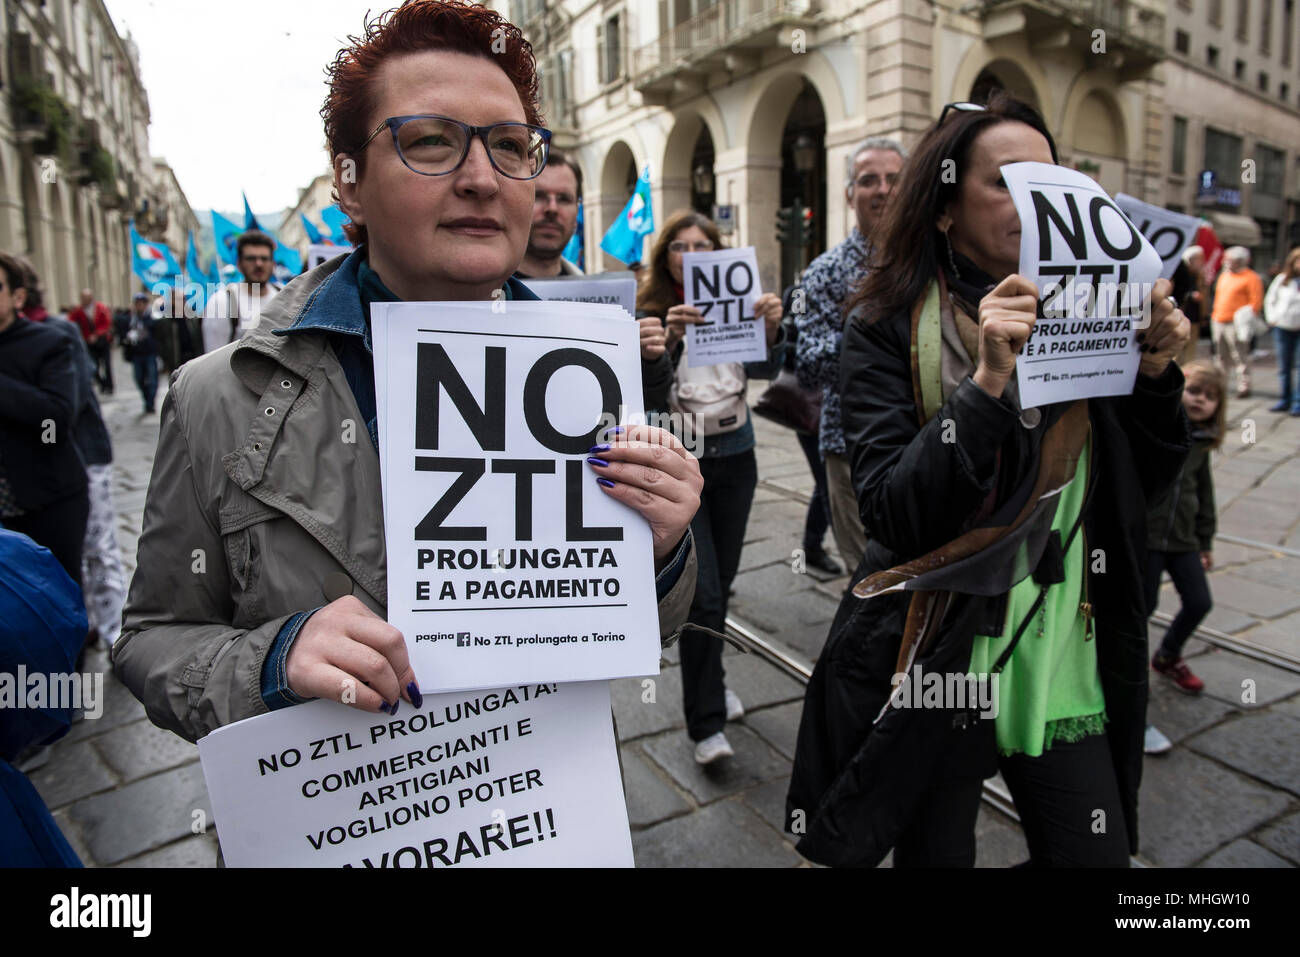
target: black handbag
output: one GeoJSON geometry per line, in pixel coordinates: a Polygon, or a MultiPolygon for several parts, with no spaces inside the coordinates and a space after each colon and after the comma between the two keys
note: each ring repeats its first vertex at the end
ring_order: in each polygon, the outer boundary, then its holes
{"type": "Polygon", "coordinates": [[[755,414],[797,431],[817,435],[819,428],[822,400],[820,390],[804,389],[799,383],[796,375],[792,370],[783,368],[756,402],[753,410],[755,414]]]}
{"type": "Polygon", "coordinates": [[[783,320],[787,344],[787,357],[783,368],[756,402],[753,409],[754,413],[795,431],[817,435],[819,431],[822,397],[821,391],[816,389],[805,389],[799,384],[795,370],[795,349],[798,335],[797,328],[788,315],[783,320]]]}

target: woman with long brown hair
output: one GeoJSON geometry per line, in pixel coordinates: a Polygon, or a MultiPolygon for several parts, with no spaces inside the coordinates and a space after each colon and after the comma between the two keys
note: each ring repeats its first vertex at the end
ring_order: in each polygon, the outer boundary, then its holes
{"type": "Polygon", "coordinates": [[[983,779],[1000,769],[1016,801],[1033,864],[1123,866],[1136,847],[1136,808],[1146,704],[1145,500],[1173,480],[1189,448],[1180,370],[1170,360],[1186,342],[1188,323],[1170,300],[1167,280],[1154,283],[1150,325],[1136,337],[1141,363],[1132,395],[1021,409],[1015,375],[1017,355],[1034,329],[1039,294],[1019,270],[1020,221],[999,168],[1014,161],[1056,162],[1056,147],[1040,115],[1026,105],[997,93],[987,105],[952,104],[911,152],[880,231],[870,275],[851,303],[841,362],[844,431],[868,547],[854,592],[845,596],[807,692],[787,810],[802,853],[820,863],[873,866],[893,848],[895,866],[973,866],[975,823],[983,779]]]}
{"type": "MultiPolygon", "coordinates": [[[[638,293],[638,315],[658,316],[666,323],[665,350],[673,365],[673,380],[666,400],[699,462],[704,483],[700,506],[691,524],[700,569],[688,621],[720,633],[725,625],[729,590],[737,570],[749,511],[757,481],[753,429],[744,395],[747,377],[771,378],[780,368],[785,348],[780,330],[781,300],[773,293],[762,294],[754,305],[754,318],[764,323],[769,352],[767,362],[692,367],[685,355],[685,327],[703,321],[699,310],[684,303],[682,256],[687,252],[721,249],[724,244],[715,224],[704,215],[683,210],[670,216],[654,245],[649,268],[638,293]]],[[[695,744],[695,759],[703,765],[734,754],[723,732],[725,722],[744,714],[740,700],[725,687],[720,642],[712,636],[687,630],[680,638],[684,709],[689,737],[695,744]]]]}

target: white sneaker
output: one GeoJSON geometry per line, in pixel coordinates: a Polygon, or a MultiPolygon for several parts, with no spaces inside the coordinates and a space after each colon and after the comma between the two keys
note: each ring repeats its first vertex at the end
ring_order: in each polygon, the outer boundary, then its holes
{"type": "Polygon", "coordinates": [[[709,764],[721,758],[734,756],[734,752],[722,731],[696,743],[694,756],[697,763],[703,765],[709,764]]]}
{"type": "Polygon", "coordinates": [[[1153,725],[1148,724],[1145,729],[1144,740],[1144,752],[1148,754],[1162,754],[1171,750],[1173,746],[1171,741],[1153,725]]]}
{"type": "Polygon", "coordinates": [[[743,717],[745,713],[743,705],[739,698],[731,689],[727,688],[724,693],[726,710],[726,721],[730,722],[738,720],[743,717]]]}

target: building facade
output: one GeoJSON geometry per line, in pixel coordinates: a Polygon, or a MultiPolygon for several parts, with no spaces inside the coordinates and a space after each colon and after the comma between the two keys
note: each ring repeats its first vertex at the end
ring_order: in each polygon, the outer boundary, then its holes
{"type": "Polygon", "coordinates": [[[149,104],[141,81],[137,50],[129,38],[120,37],[102,0],[0,0],[0,157],[0,248],[28,256],[44,279],[51,309],[75,302],[80,288],[92,288],[97,298],[113,305],[126,305],[136,284],[131,275],[128,223],[134,216],[142,234],[159,239],[168,225],[161,213],[148,146],[149,104]]]}
{"type": "Polygon", "coordinates": [[[300,189],[298,202],[284,212],[278,239],[285,245],[298,250],[305,258],[310,241],[300,215],[308,216],[322,233],[328,235],[329,229],[321,222],[320,211],[333,204],[333,172],[328,170],[319,175],[306,187],[300,189]]]}
{"type": "Polygon", "coordinates": [[[589,251],[622,209],[641,166],[651,164],[655,220],[680,207],[730,207],[733,243],[756,246],[765,289],[777,289],[792,279],[798,260],[778,245],[774,227],[777,209],[797,199],[812,210],[812,240],[804,258],[840,241],[854,225],[843,195],[853,146],[869,135],[891,135],[910,147],[947,102],[978,99],[999,86],[1039,107],[1058,140],[1062,161],[1090,173],[1109,189],[1157,202],[1162,200],[1162,61],[1165,55],[1166,17],[1155,0],[975,0],[608,0],[555,3],[519,0],[496,5],[522,27],[533,44],[543,73],[544,111],[559,146],[575,154],[586,176],[586,243],[589,251]]]}
{"type": "MultiPolygon", "coordinates": [[[[843,194],[853,147],[868,135],[892,135],[909,148],[949,101],[979,100],[999,86],[1039,108],[1057,140],[1062,162],[1093,176],[1108,190],[1191,210],[1206,128],[1222,128],[1259,153],[1267,184],[1243,191],[1241,214],[1274,217],[1278,237],[1294,226],[1294,177],[1279,186],[1274,169],[1293,170],[1300,134],[1295,108],[1300,79],[1284,77],[1283,60],[1295,75],[1293,44],[1272,40],[1272,95],[1253,95],[1244,82],[1228,82],[1169,54],[1180,23],[1199,14],[1171,4],[1205,4],[1205,0],[619,0],[517,0],[493,4],[525,30],[543,71],[544,113],[559,146],[575,155],[584,172],[587,262],[601,265],[591,251],[627,201],[640,168],[651,166],[656,223],[674,209],[729,207],[733,244],[755,245],[767,290],[791,281],[799,261],[775,239],[776,211],[797,199],[813,210],[812,240],[804,259],[839,241],[854,225],[843,194]],[[1171,170],[1174,115],[1186,120],[1183,173],[1171,170]]],[[[1273,28],[1294,38],[1293,0],[1254,0],[1274,4],[1273,28]]],[[[1217,215],[1224,227],[1243,223],[1217,215]]]]}
{"type": "Polygon", "coordinates": [[[164,158],[154,157],[152,161],[153,169],[153,197],[150,203],[156,203],[156,208],[151,207],[148,211],[153,226],[151,238],[164,243],[173,251],[179,262],[183,265],[191,232],[197,237],[200,232],[200,224],[173,170],[164,158]]]}
{"type": "Polygon", "coordinates": [[[1168,60],[1165,65],[1165,149],[1162,162],[1168,206],[1208,216],[1223,240],[1252,248],[1254,268],[1264,272],[1300,242],[1300,27],[1296,15],[1296,0],[1171,0],[1168,15],[1168,60]]]}

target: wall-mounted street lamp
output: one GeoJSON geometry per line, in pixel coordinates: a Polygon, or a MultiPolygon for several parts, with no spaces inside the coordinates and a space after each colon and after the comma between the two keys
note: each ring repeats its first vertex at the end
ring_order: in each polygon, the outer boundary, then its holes
{"type": "Polygon", "coordinates": [[[805,133],[800,133],[792,146],[792,153],[796,170],[802,174],[811,173],[815,167],[817,154],[817,144],[805,133]]]}
{"type": "Polygon", "coordinates": [[[712,168],[700,163],[692,172],[694,191],[701,195],[713,195],[715,182],[712,168]]]}

